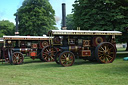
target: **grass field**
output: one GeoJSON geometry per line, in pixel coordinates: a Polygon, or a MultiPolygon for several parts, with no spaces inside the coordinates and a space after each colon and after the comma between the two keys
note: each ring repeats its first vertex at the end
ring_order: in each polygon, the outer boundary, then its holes
{"type": "MultiPolygon", "coordinates": [[[[39,62],[41,61],[37,59],[33,61],[32,59],[28,58],[25,59],[24,64],[20,65],[11,65],[6,63],[2,64],[4,65],[0,64],[0,85],[128,85],[128,61],[123,61],[123,58],[127,56],[128,54],[118,54],[117,57],[113,63],[107,64],[100,64],[95,62],[91,62],[82,60],[76,60],[74,65],[70,67],[63,67],[59,65],[58,65],[54,62],[39,62]]],[[[0,63],[2,63],[1,61],[0,63]]]]}
{"type": "Polygon", "coordinates": [[[127,49],[125,48],[118,48],[117,51],[125,51],[127,49]]]}

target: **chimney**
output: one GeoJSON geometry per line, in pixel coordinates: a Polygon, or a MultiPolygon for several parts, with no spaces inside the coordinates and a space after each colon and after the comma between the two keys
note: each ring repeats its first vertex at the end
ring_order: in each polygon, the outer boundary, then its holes
{"type": "Polygon", "coordinates": [[[66,24],[66,4],[64,3],[62,3],[62,28],[60,29],[65,30],[67,29],[66,24]]]}
{"type": "Polygon", "coordinates": [[[15,18],[16,24],[15,35],[19,35],[18,28],[18,15],[16,13],[16,20],[15,18]]]}

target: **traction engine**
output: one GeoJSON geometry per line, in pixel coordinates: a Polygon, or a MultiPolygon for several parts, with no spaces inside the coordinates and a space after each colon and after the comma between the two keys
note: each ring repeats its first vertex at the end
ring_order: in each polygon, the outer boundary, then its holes
{"type": "MultiPolygon", "coordinates": [[[[50,36],[48,37],[55,37],[52,39],[50,39],[50,44],[49,49],[59,48],[55,56],[55,60],[57,64],[61,64],[63,66],[69,66],[73,65],[74,62],[76,58],[80,58],[86,60],[93,61],[97,61],[101,63],[109,63],[113,62],[116,56],[116,48],[115,35],[122,35],[122,33],[118,31],[93,31],[75,30],[51,30],[48,35],[50,36]]],[[[47,49],[44,49],[42,53],[45,54],[45,53],[47,49]]]]}

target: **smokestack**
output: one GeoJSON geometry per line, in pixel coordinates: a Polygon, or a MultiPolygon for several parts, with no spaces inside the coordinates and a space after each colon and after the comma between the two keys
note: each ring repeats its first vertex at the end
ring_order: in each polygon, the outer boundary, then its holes
{"type": "Polygon", "coordinates": [[[18,15],[16,13],[16,20],[15,18],[16,24],[15,35],[19,35],[18,28],[18,15]]]}
{"type": "Polygon", "coordinates": [[[60,29],[65,30],[67,29],[66,24],[66,4],[64,3],[62,3],[62,28],[60,29]]]}

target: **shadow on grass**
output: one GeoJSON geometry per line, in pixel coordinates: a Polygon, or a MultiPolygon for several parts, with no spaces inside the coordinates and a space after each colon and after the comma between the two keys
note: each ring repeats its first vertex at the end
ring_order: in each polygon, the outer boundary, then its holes
{"type": "MultiPolygon", "coordinates": [[[[38,68],[42,67],[40,68],[45,68],[58,67],[64,67],[62,66],[61,65],[56,63],[57,62],[44,62],[38,59],[33,60],[28,58],[25,58],[25,59],[22,65],[21,63],[20,66],[26,67],[29,68],[36,68],[34,69],[38,68]]],[[[88,65],[101,64],[97,62],[96,61],[92,62],[86,60],[86,61],[82,59],[76,59],[73,65],[73,66],[84,65],[88,65]]],[[[1,63],[0,66],[9,66],[9,65],[11,66],[15,66],[16,65],[11,65],[10,63],[5,63],[4,61],[2,65],[2,62],[0,62],[1,63]]],[[[17,64],[16,67],[17,66],[18,66],[17,64]]]]}
{"type": "Polygon", "coordinates": [[[43,63],[43,61],[37,60],[30,60],[28,61],[24,61],[23,64],[35,63],[43,63]]]}
{"type": "Polygon", "coordinates": [[[75,65],[90,65],[99,64],[101,64],[96,61],[90,61],[86,60],[86,61],[82,59],[77,59],[74,64],[75,65]]]}
{"type": "Polygon", "coordinates": [[[8,66],[6,67],[11,66],[13,65],[7,62],[4,62],[0,61],[0,66],[8,66]]]}
{"type": "MultiPolygon", "coordinates": [[[[19,66],[23,65],[21,66],[29,68],[36,68],[34,69],[39,68],[45,68],[58,67],[63,67],[60,65],[56,64],[56,62],[44,62],[39,59],[32,60],[31,58],[25,58],[24,61],[24,63],[19,66]]],[[[102,64],[97,62],[98,61],[92,61],[94,62],[88,61],[86,59],[86,61],[82,59],[76,59],[74,64],[72,65],[74,66],[83,65],[87,66],[85,65],[89,65],[102,64]]],[[[128,54],[124,54],[122,57],[122,54],[118,54],[116,58],[117,59],[122,59],[123,61],[123,56],[126,56],[128,54]]],[[[0,66],[8,66],[12,64],[7,63],[3,63],[3,65],[1,61],[0,64],[1,62],[0,66]]],[[[11,65],[14,66],[16,65],[11,65]]],[[[18,66],[17,64],[16,66],[18,66]]]]}
{"type": "MultiPolygon", "coordinates": [[[[44,69],[57,68],[61,67],[61,68],[64,66],[60,66],[62,65],[55,63],[57,62],[46,62],[36,61],[30,62],[31,61],[24,63],[25,65],[24,64],[25,69],[29,69],[27,70],[32,69],[44,69]],[[32,66],[31,64],[32,62],[32,66]],[[29,65],[29,66],[28,67],[28,65],[29,65]]],[[[85,61],[81,59],[76,59],[75,64],[74,62],[73,66],[84,65],[91,65],[98,64],[100,63],[94,62],[85,61]]]]}

